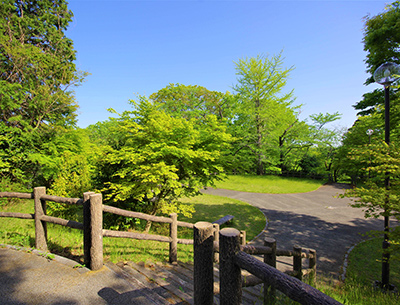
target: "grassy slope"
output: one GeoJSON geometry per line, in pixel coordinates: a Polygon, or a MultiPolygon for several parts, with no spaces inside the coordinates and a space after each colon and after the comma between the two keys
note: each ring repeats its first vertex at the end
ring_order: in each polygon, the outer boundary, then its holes
{"type": "Polygon", "coordinates": [[[229,175],[227,180],[216,183],[217,188],[225,189],[248,192],[277,194],[280,193],[300,193],[314,191],[324,184],[325,181],[302,178],[295,178],[275,176],[249,176],[229,175]]]}

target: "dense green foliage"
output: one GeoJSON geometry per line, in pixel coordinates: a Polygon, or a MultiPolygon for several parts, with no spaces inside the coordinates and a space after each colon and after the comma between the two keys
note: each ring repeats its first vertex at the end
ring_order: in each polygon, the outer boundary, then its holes
{"type": "Polygon", "coordinates": [[[12,181],[21,181],[29,185],[40,183],[50,186],[51,182],[42,161],[46,157],[42,150],[44,146],[60,151],[64,148],[52,142],[58,137],[63,135],[75,122],[77,105],[70,87],[81,82],[83,75],[77,71],[74,63],[75,55],[71,40],[65,36],[65,31],[73,16],[68,9],[65,1],[26,1],[4,0],[0,5],[0,148],[0,172],[1,178],[6,178],[12,181]]]}
{"type": "Polygon", "coordinates": [[[265,174],[265,167],[270,168],[279,167],[279,146],[278,141],[280,136],[292,128],[298,121],[295,111],[295,107],[292,106],[293,100],[293,92],[285,93],[283,91],[287,81],[288,76],[292,68],[282,68],[283,62],[281,54],[270,58],[261,55],[253,58],[240,59],[236,64],[236,73],[238,76],[238,83],[234,88],[238,96],[238,103],[234,125],[234,131],[237,138],[236,149],[242,153],[246,154],[247,158],[251,158],[253,164],[252,169],[259,175],[265,174]]]}
{"type": "Polygon", "coordinates": [[[364,40],[363,38],[364,45],[364,49],[367,53],[367,57],[365,61],[367,65],[367,70],[372,76],[367,79],[366,84],[372,83],[374,81],[372,75],[376,69],[384,62],[392,62],[400,64],[400,51],[399,47],[400,43],[400,25],[399,21],[400,17],[400,1],[396,1],[386,6],[386,11],[375,16],[365,16],[364,40]]]}
{"type": "MultiPolygon", "coordinates": [[[[385,118],[384,94],[382,88],[363,95],[363,100],[354,106],[359,112],[360,117],[348,131],[343,140],[343,144],[339,151],[337,163],[342,164],[343,170],[346,174],[352,177],[352,182],[357,186],[346,192],[345,196],[354,198],[353,207],[363,208],[366,217],[390,217],[400,219],[400,163],[399,138],[400,109],[398,104],[399,98],[399,84],[393,83],[390,89],[390,144],[385,142],[385,121],[389,118],[385,118]],[[369,129],[374,132],[369,137],[366,133],[369,129]]],[[[399,25],[400,15],[400,2],[396,1],[387,7],[385,12],[372,17],[367,17],[365,22],[364,41],[364,49],[368,52],[366,61],[368,72],[373,74],[378,67],[385,62],[394,62],[399,63],[400,47],[399,25]]],[[[400,232],[399,226],[392,228],[382,223],[382,229],[386,229],[391,245],[388,250],[396,254],[399,250],[400,232]]],[[[366,84],[373,83],[372,75],[367,79],[366,84]]],[[[398,254],[391,257],[398,258],[398,254]]]]}
{"type": "Polygon", "coordinates": [[[195,85],[170,84],[166,87],[152,94],[149,98],[159,105],[160,109],[175,117],[182,117],[188,119],[195,119],[200,120],[205,118],[210,115],[215,115],[220,120],[231,120],[233,112],[233,103],[234,96],[229,93],[223,93],[215,91],[210,91],[203,87],[195,85]]]}
{"type": "Polygon", "coordinates": [[[173,117],[162,111],[150,101],[145,98],[141,98],[136,102],[131,102],[135,110],[123,112],[117,119],[113,119],[106,125],[109,141],[102,146],[97,165],[97,178],[98,186],[106,194],[105,198],[118,206],[124,206],[131,210],[139,210],[153,215],[159,213],[179,212],[186,214],[190,212],[187,205],[180,205],[177,199],[183,197],[190,197],[198,194],[200,189],[206,186],[213,185],[215,181],[222,178],[224,173],[221,151],[228,147],[231,137],[227,132],[225,126],[219,123],[214,115],[210,115],[203,119],[201,124],[195,124],[194,120],[173,117]]]}

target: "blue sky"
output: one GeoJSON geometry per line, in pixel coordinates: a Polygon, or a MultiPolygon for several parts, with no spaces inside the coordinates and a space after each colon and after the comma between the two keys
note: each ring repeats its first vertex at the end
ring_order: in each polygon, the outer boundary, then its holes
{"type": "Polygon", "coordinates": [[[363,36],[363,17],[369,14],[373,16],[384,11],[387,1],[192,1],[143,1],[69,0],[69,7],[75,15],[66,34],[74,41],[74,47],[77,52],[77,68],[91,73],[83,84],[75,89],[77,101],[80,107],[78,111],[78,126],[84,127],[107,119],[110,115],[106,109],[111,107],[120,112],[129,109],[128,100],[141,95],[148,96],[171,83],[203,86],[210,90],[233,93],[232,86],[236,84],[235,62],[242,58],[277,54],[283,50],[284,66],[294,68],[287,85],[287,91],[294,89],[295,104],[303,104],[300,119],[306,119],[310,114],[340,111],[342,119],[330,127],[350,127],[356,119],[356,112],[352,107],[365,93],[373,90],[375,85],[363,86],[367,77],[362,40],[363,36]]]}

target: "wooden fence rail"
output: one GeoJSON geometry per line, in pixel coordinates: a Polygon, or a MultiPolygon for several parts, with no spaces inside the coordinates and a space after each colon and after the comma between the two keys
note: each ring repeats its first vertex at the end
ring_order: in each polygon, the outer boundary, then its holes
{"type": "MultiPolygon", "coordinates": [[[[243,282],[241,273],[241,269],[246,270],[264,282],[264,304],[272,304],[276,295],[270,291],[279,290],[293,300],[303,304],[318,305],[316,304],[329,305],[335,305],[340,303],[311,286],[304,283],[297,278],[288,275],[274,268],[276,261],[276,242],[272,239],[266,239],[265,243],[266,247],[261,247],[257,250],[264,252],[264,263],[241,250],[249,251],[249,249],[255,250],[255,247],[242,246],[240,240],[240,232],[232,228],[224,228],[219,233],[220,275],[220,305],[232,305],[241,304],[241,300],[243,282]]],[[[195,304],[209,305],[213,304],[213,279],[212,275],[213,267],[212,256],[215,245],[212,230],[212,224],[203,222],[195,224],[194,235],[194,247],[195,251],[194,262],[194,296],[195,304]]],[[[316,254],[312,249],[309,253],[304,255],[310,259],[310,265],[314,271],[316,254]]],[[[299,247],[295,247],[293,251],[297,260],[303,256],[299,247]]],[[[285,255],[290,253],[283,252],[285,255]]]]}
{"type": "MultiPolygon", "coordinates": [[[[0,197],[11,198],[30,199],[34,199],[34,204],[35,210],[34,214],[7,212],[0,212],[0,217],[6,217],[26,219],[33,219],[35,222],[35,247],[40,250],[47,251],[47,222],[69,227],[76,229],[83,230],[84,256],[84,263],[89,269],[97,270],[103,267],[103,237],[112,237],[151,240],[169,243],[169,259],[170,263],[177,263],[177,244],[193,244],[193,239],[179,239],[177,235],[178,227],[185,227],[193,229],[194,224],[177,220],[177,214],[173,213],[168,217],[154,216],[142,213],[124,210],[103,204],[102,195],[91,192],[87,192],[83,194],[83,198],[68,198],[50,195],[46,194],[46,187],[35,187],[32,193],[4,192],[0,192],[0,197]],[[140,233],[115,231],[115,230],[103,230],[103,212],[111,213],[127,217],[132,217],[154,222],[167,223],[170,225],[170,235],[166,236],[140,233]],[[46,215],[46,201],[51,201],[59,203],[83,206],[83,223],[50,216],[46,215]]],[[[234,217],[229,215],[215,222],[222,224],[229,221],[234,217]]]]}

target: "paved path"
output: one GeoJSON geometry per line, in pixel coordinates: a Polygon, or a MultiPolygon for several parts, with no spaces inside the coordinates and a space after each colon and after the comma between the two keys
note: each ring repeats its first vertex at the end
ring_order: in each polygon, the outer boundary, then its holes
{"type": "Polygon", "coordinates": [[[90,271],[86,268],[73,268],[78,264],[71,260],[58,256],[51,259],[32,253],[38,250],[28,252],[7,247],[0,249],[0,305],[21,305],[25,304],[36,305],[119,305],[135,304],[139,305],[156,304],[166,304],[154,301],[160,298],[142,284],[127,281],[116,272],[106,266],[97,271],[90,271]]]}
{"type": "MultiPolygon", "coordinates": [[[[247,202],[261,210],[268,219],[268,229],[252,242],[261,246],[265,237],[272,237],[277,239],[277,249],[292,249],[293,245],[297,244],[305,248],[317,249],[317,265],[319,273],[335,279],[339,276],[345,255],[349,248],[356,243],[366,238],[361,235],[371,230],[383,230],[383,219],[364,219],[362,210],[350,207],[350,198],[334,198],[338,194],[343,193],[347,186],[343,184],[323,185],[314,192],[290,194],[269,194],[251,193],[217,189],[207,189],[205,193],[233,198],[247,202]]],[[[279,259],[285,264],[285,259],[279,259]]],[[[278,269],[285,268],[278,265],[278,269]]]]}

